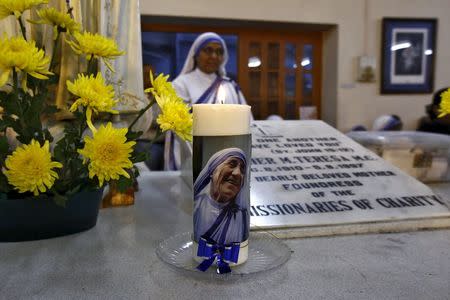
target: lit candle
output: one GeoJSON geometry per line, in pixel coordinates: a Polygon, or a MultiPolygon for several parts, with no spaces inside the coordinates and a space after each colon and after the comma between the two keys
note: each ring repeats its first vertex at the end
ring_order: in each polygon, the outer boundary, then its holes
{"type": "MultiPolygon", "coordinates": [[[[198,104],[193,106],[193,167],[194,189],[194,258],[198,261],[207,261],[215,246],[222,250],[221,257],[231,266],[243,263],[248,259],[249,215],[250,197],[249,188],[251,149],[250,123],[251,115],[250,106],[234,104],[198,104]]],[[[223,99],[219,89],[218,99],[223,99]]]]}
{"type": "Polygon", "coordinates": [[[219,87],[218,91],[217,98],[219,104],[225,104],[226,94],[226,92],[224,86],[221,84],[219,87]]]}

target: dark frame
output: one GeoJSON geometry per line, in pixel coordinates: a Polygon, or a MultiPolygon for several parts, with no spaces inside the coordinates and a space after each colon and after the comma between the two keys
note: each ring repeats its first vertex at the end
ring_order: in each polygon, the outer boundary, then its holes
{"type": "Polygon", "coordinates": [[[401,18],[383,18],[382,23],[382,38],[381,55],[382,59],[381,70],[381,94],[409,94],[432,93],[434,86],[434,69],[436,50],[437,19],[401,18]]]}

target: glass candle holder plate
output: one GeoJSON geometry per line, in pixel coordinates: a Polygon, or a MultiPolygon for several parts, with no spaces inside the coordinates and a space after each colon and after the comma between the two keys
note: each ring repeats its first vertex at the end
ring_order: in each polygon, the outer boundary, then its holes
{"type": "Polygon", "coordinates": [[[156,250],[156,254],[161,260],[178,270],[197,276],[219,278],[217,277],[225,278],[255,274],[275,269],[288,261],[291,255],[291,250],[282,240],[278,239],[267,233],[250,233],[249,246],[248,259],[244,264],[232,267],[232,272],[227,274],[217,274],[217,267],[215,262],[206,272],[202,272],[196,269],[199,264],[193,257],[193,249],[194,245],[192,241],[192,234],[187,232],[175,235],[161,242],[156,250]]]}

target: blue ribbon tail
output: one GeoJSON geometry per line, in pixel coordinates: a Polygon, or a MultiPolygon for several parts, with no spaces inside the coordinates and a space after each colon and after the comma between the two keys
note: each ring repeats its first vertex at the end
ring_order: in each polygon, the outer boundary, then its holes
{"type": "Polygon", "coordinates": [[[227,263],[220,258],[219,257],[217,263],[218,267],[217,272],[219,274],[223,274],[230,273],[231,271],[231,269],[228,263],[227,263]]]}
{"type": "Polygon", "coordinates": [[[203,272],[205,272],[213,263],[215,259],[215,256],[212,257],[208,259],[203,260],[196,268],[197,269],[203,272]]]}

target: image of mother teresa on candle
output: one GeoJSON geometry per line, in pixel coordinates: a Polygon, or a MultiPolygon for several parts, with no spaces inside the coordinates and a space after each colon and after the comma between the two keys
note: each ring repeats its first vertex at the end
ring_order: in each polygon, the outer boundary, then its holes
{"type": "Polygon", "coordinates": [[[215,153],[208,161],[196,179],[194,185],[194,238],[197,243],[201,237],[212,243],[216,243],[220,245],[225,245],[237,242],[242,242],[248,239],[249,231],[248,199],[249,195],[246,175],[248,166],[245,153],[240,148],[227,148],[215,153]]]}

